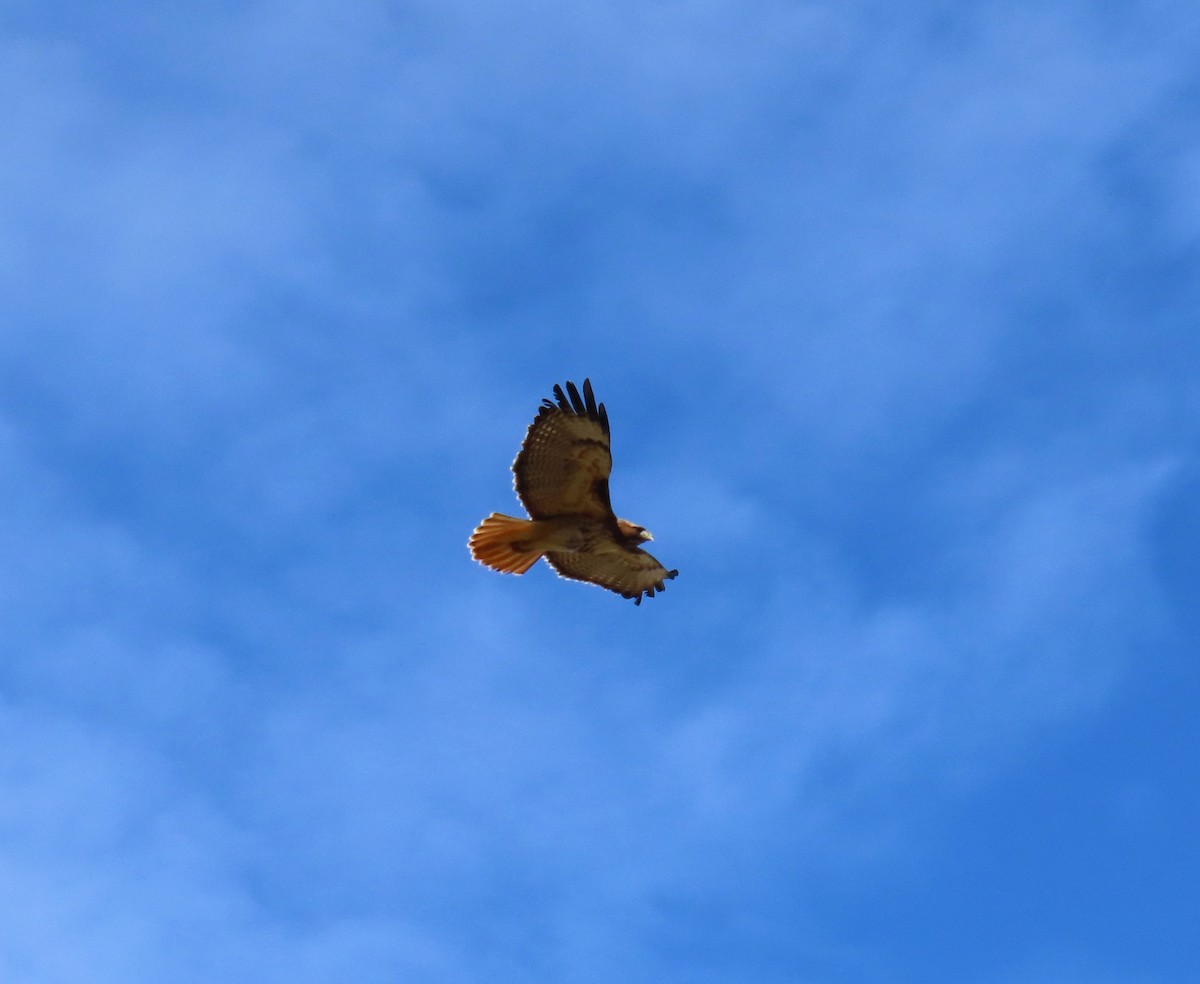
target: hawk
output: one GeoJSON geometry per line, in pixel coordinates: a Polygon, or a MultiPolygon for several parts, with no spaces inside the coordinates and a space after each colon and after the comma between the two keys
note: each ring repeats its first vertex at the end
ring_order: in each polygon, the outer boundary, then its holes
{"type": "Polygon", "coordinates": [[[482,521],[467,543],[474,559],[499,572],[523,574],[541,557],[562,577],[596,584],[640,605],[643,596],[652,597],[679,573],[666,568],[639,546],[653,537],[645,528],[615,516],[611,505],[608,481],[612,466],[609,423],[604,404],[597,404],[589,379],[585,379],[581,393],[572,381],[553,388],[555,402],[545,398],[513,464],[515,491],[531,518],[525,519],[494,513],[482,521]]]}

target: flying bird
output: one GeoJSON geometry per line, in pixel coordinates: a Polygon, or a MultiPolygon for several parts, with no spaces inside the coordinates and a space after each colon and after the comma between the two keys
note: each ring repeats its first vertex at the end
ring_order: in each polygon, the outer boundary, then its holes
{"type": "Polygon", "coordinates": [[[636,602],[665,590],[665,581],[676,578],[678,571],[667,569],[639,546],[653,537],[644,527],[616,517],[611,506],[608,481],[612,465],[609,423],[604,403],[597,404],[589,379],[585,379],[581,394],[573,382],[553,388],[555,401],[544,399],[513,464],[515,491],[530,516],[529,520],[492,512],[475,530],[467,543],[474,559],[499,572],[523,574],[541,557],[562,577],[593,583],[636,602]]]}

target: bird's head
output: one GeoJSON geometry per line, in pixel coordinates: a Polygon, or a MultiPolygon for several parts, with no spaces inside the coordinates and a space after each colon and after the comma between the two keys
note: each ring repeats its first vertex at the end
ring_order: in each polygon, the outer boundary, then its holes
{"type": "Polygon", "coordinates": [[[649,531],[643,527],[635,524],[623,519],[618,519],[617,522],[619,530],[624,537],[635,542],[646,542],[650,541],[654,538],[649,531]]]}

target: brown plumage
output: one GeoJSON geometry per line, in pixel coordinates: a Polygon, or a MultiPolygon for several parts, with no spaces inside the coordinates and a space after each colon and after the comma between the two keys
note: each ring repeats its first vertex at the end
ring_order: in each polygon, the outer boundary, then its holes
{"type": "Polygon", "coordinates": [[[531,519],[522,519],[493,512],[473,533],[468,544],[474,558],[494,570],[521,575],[542,556],[560,576],[593,583],[640,603],[643,596],[651,597],[665,589],[665,582],[678,576],[639,547],[653,537],[642,527],[615,516],[610,503],[608,481],[612,465],[608,417],[604,405],[596,402],[589,379],[585,379],[581,395],[574,383],[554,387],[555,401],[544,400],[513,464],[515,490],[531,519]]]}

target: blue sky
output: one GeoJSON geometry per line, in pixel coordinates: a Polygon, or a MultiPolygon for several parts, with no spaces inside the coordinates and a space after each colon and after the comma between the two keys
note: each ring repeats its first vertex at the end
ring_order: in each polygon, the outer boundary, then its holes
{"type": "Polygon", "coordinates": [[[477,2],[15,3],[0,18],[0,695],[0,979],[33,984],[132,982],[761,982],[765,984],[1186,984],[1200,979],[1197,714],[1200,691],[1200,26],[1191,3],[477,2]],[[641,608],[538,568],[520,579],[472,564],[464,542],[487,512],[516,510],[508,467],[530,419],[555,382],[590,376],[613,421],[617,511],[655,531],[654,551],[680,578],[641,608]]]}

